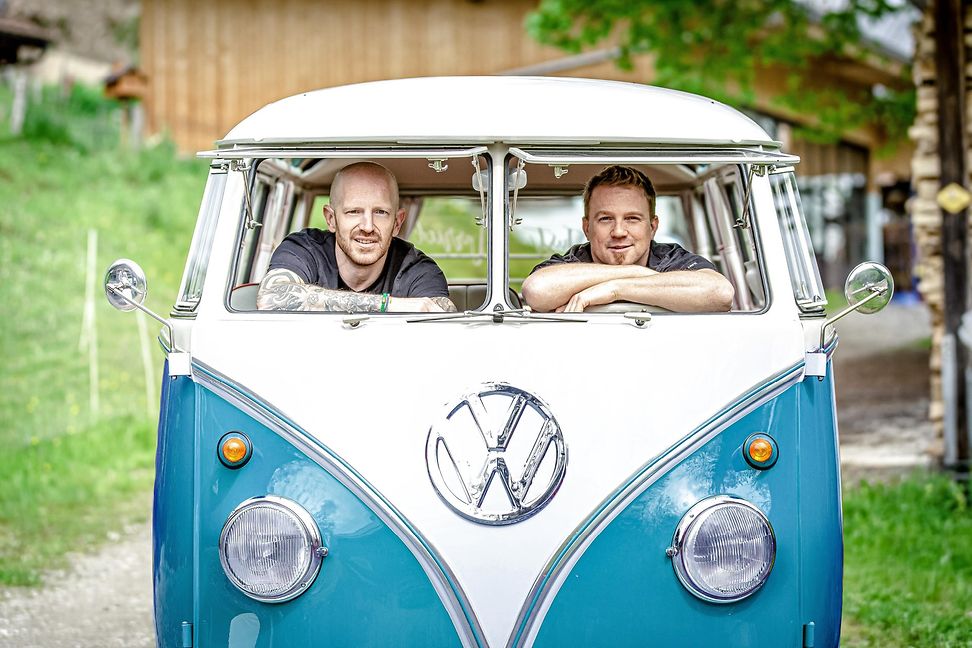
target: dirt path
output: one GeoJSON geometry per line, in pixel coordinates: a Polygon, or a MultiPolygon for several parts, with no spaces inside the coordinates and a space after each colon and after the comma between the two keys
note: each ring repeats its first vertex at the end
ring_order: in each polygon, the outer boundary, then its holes
{"type": "Polygon", "coordinates": [[[844,484],[852,484],[862,478],[880,478],[904,474],[929,465],[929,450],[933,442],[933,426],[928,420],[929,396],[928,346],[925,342],[931,333],[927,310],[921,305],[905,307],[892,305],[882,312],[868,317],[852,313],[837,324],[840,341],[835,358],[835,372],[842,469],[844,484]]]}
{"type": "MultiPolygon", "coordinates": [[[[862,478],[906,473],[928,463],[926,453],[933,430],[927,420],[928,402],[928,350],[919,342],[930,334],[925,308],[893,306],[875,316],[850,315],[838,324],[841,342],[835,358],[842,462],[845,485],[862,478]]],[[[42,590],[0,590],[0,647],[79,648],[148,648],[155,645],[152,615],[151,582],[151,532],[149,523],[128,531],[120,540],[91,555],[77,555],[70,573],[51,574],[42,590]]]]}
{"type": "Polygon", "coordinates": [[[36,590],[0,589],[0,647],[37,648],[154,648],[155,642],[152,612],[151,573],[151,525],[146,523],[126,531],[117,541],[106,546],[97,553],[75,556],[69,572],[49,574],[44,587],[36,590]]]}

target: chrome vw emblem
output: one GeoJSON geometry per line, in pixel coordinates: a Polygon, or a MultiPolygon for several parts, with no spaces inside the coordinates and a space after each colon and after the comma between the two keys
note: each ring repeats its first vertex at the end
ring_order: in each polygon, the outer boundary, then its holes
{"type": "Polygon", "coordinates": [[[426,445],[426,461],[432,484],[442,500],[460,515],[478,523],[497,525],[516,523],[536,513],[554,496],[565,475],[567,451],[561,430],[546,404],[533,394],[507,384],[486,384],[477,392],[464,396],[430,429],[426,445]]]}

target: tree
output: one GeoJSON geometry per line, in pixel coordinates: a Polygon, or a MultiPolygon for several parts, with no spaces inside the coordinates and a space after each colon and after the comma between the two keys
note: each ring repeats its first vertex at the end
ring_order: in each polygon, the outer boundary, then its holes
{"type": "Polygon", "coordinates": [[[858,18],[877,19],[908,8],[885,0],[846,0],[838,7],[815,13],[795,0],[543,0],[527,20],[527,31],[538,41],[572,52],[607,43],[620,47],[619,66],[630,69],[635,55],[646,54],[653,58],[656,84],[710,96],[731,104],[752,105],[755,98],[754,83],[761,72],[775,66],[786,70],[786,88],[771,99],[780,108],[815,117],[815,124],[803,135],[833,142],[842,133],[868,124],[882,129],[890,141],[904,137],[914,119],[915,95],[908,68],[903,70],[899,87],[821,87],[813,82],[814,68],[823,61],[870,60],[883,55],[860,45],[862,38],[858,18]]]}

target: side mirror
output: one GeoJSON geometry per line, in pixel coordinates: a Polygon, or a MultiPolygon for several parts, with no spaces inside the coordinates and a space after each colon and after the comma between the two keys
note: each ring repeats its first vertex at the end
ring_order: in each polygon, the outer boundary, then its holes
{"type": "Polygon", "coordinates": [[[858,264],[850,273],[845,283],[845,296],[850,306],[854,306],[857,311],[863,314],[872,314],[880,311],[889,303],[893,295],[894,283],[889,270],[881,264],[870,262],[858,264]]]}
{"type": "Polygon", "coordinates": [[[172,351],[178,351],[175,342],[174,332],[170,322],[143,305],[147,292],[147,284],[145,274],[141,267],[134,261],[127,259],[119,259],[110,266],[105,274],[104,285],[107,300],[116,309],[127,312],[137,309],[145,313],[165,326],[167,330],[172,351]]]}
{"type": "Polygon", "coordinates": [[[127,312],[135,309],[144,302],[147,292],[147,284],[145,274],[141,267],[135,262],[128,259],[118,259],[107,270],[104,281],[106,297],[109,303],[118,310],[127,312]]]}
{"type": "Polygon", "coordinates": [[[872,262],[866,262],[858,265],[850,272],[845,283],[845,295],[848,302],[848,306],[833,316],[827,319],[820,330],[819,349],[823,349],[827,327],[846,315],[856,310],[864,314],[873,314],[885,308],[892,298],[894,285],[890,271],[883,265],[872,262]]]}

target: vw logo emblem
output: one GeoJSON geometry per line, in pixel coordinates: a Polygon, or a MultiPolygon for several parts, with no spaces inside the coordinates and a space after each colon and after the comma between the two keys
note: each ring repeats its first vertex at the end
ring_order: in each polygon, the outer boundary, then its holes
{"type": "Polygon", "coordinates": [[[431,481],[440,498],[459,515],[478,523],[496,525],[516,523],[538,512],[555,495],[565,476],[567,451],[561,429],[545,403],[533,394],[507,384],[491,383],[463,397],[447,409],[444,417],[431,426],[426,444],[426,462],[431,481]]]}

